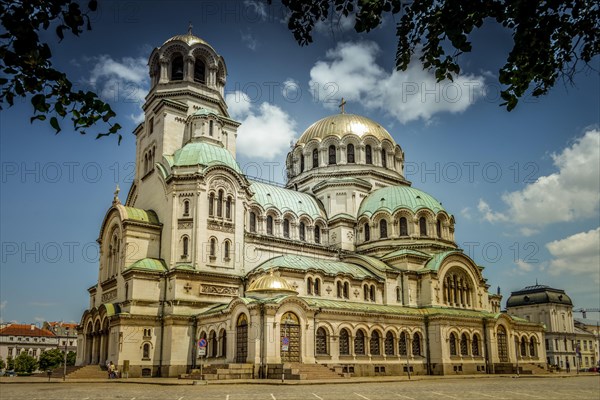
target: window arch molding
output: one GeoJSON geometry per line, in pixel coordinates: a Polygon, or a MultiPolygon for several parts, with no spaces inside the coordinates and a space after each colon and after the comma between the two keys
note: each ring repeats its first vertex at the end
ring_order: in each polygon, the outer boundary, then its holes
{"type": "Polygon", "coordinates": [[[414,235],[415,231],[415,227],[413,222],[415,217],[414,213],[410,210],[406,209],[400,209],[393,214],[393,218],[394,224],[398,236],[403,237],[414,235]],[[406,224],[405,229],[405,233],[401,224],[401,219],[404,218],[406,224]]]}
{"type": "Polygon", "coordinates": [[[465,308],[475,308],[475,298],[477,291],[476,281],[468,269],[464,265],[452,263],[439,275],[442,286],[442,301],[447,305],[465,308]]]}

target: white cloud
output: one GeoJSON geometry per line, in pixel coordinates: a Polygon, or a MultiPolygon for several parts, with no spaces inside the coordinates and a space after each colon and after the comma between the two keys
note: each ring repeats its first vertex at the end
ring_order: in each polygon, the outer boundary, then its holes
{"type": "Polygon", "coordinates": [[[520,234],[523,236],[527,237],[532,236],[540,232],[538,231],[540,230],[531,228],[525,227],[523,227],[519,229],[520,234]]]}
{"type": "Polygon", "coordinates": [[[287,151],[289,144],[297,136],[295,120],[283,110],[277,106],[264,102],[257,106],[251,103],[249,99],[241,92],[227,94],[226,99],[231,115],[242,123],[238,129],[237,146],[238,152],[249,157],[257,157],[265,159],[273,159],[287,151]]]}
{"type": "Polygon", "coordinates": [[[464,207],[460,212],[460,213],[464,218],[468,220],[472,219],[471,210],[471,208],[469,207],[464,207]]]}
{"type": "Polygon", "coordinates": [[[480,199],[477,207],[479,212],[481,213],[483,219],[487,221],[492,223],[498,221],[504,221],[507,219],[505,215],[492,211],[490,205],[482,199],[480,199]]]}
{"type": "Polygon", "coordinates": [[[266,2],[257,1],[249,0],[244,0],[243,4],[246,8],[244,15],[249,18],[250,18],[249,14],[255,14],[259,20],[266,20],[267,16],[266,2]]]}
{"type": "MultiPolygon", "coordinates": [[[[126,103],[142,105],[148,92],[148,81],[147,60],[141,57],[135,58],[129,57],[125,57],[120,60],[114,59],[108,55],[100,55],[100,56],[81,59],[87,63],[94,63],[87,81],[103,100],[112,104],[117,103],[126,103]]],[[[139,123],[144,120],[144,115],[141,110],[138,114],[132,113],[129,116],[132,121],[139,123]]]]}
{"type": "Polygon", "coordinates": [[[568,222],[597,216],[600,204],[600,130],[592,129],[587,132],[559,154],[552,154],[553,163],[559,171],[552,174],[538,178],[535,182],[528,185],[522,190],[504,194],[501,198],[508,207],[507,211],[502,213],[492,211],[489,207],[479,208],[487,221],[494,222],[494,218],[487,218],[491,215],[503,216],[495,220],[509,220],[518,224],[527,225],[541,226],[557,222],[568,222]]]}
{"type": "Polygon", "coordinates": [[[241,40],[244,45],[248,48],[253,51],[255,51],[259,44],[257,39],[249,32],[245,33],[241,32],[241,40]]]}
{"type": "Polygon", "coordinates": [[[4,310],[6,308],[7,304],[7,300],[4,300],[0,302],[0,310],[4,310]]]}
{"type": "Polygon", "coordinates": [[[364,41],[355,43],[349,42],[340,43],[337,47],[326,52],[326,61],[318,61],[310,71],[310,83],[313,95],[327,107],[334,108],[342,97],[350,101],[360,101],[366,108],[383,110],[402,123],[420,119],[428,123],[434,115],[441,112],[457,113],[465,110],[484,93],[484,77],[470,74],[456,77],[454,82],[437,82],[431,72],[422,69],[420,62],[413,62],[406,71],[399,72],[395,70],[390,73],[386,71],[377,64],[376,59],[379,49],[376,43],[364,41]]]}
{"type": "Polygon", "coordinates": [[[530,272],[534,270],[534,268],[531,264],[519,259],[515,263],[516,266],[518,271],[524,273],[530,272]]]}
{"type": "Polygon", "coordinates": [[[47,319],[43,317],[42,317],[37,316],[33,318],[35,322],[41,322],[39,323],[47,321],[47,319]]]}
{"type": "Polygon", "coordinates": [[[554,258],[550,262],[548,272],[553,275],[560,275],[566,277],[570,275],[585,275],[586,279],[594,282],[595,285],[600,284],[600,227],[589,231],[575,234],[563,239],[554,241],[546,244],[546,247],[554,258]]]}

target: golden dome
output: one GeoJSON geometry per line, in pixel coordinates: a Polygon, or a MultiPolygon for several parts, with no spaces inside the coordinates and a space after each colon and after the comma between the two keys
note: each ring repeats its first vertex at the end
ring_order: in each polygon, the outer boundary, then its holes
{"type": "Polygon", "coordinates": [[[190,30],[188,33],[180,35],[176,35],[164,42],[163,46],[168,43],[175,41],[181,41],[187,43],[189,47],[190,46],[200,43],[203,44],[210,46],[207,42],[200,38],[194,35],[193,35],[190,30]]]}
{"type": "Polygon", "coordinates": [[[340,113],[329,116],[317,121],[307,128],[300,138],[297,143],[302,144],[308,143],[311,139],[316,139],[320,141],[331,135],[341,138],[347,134],[353,134],[362,138],[370,134],[382,142],[385,138],[395,144],[395,141],[386,129],[376,122],[366,117],[354,114],[340,113]]]}
{"type": "Polygon", "coordinates": [[[276,276],[271,269],[269,275],[264,275],[260,277],[250,284],[249,288],[246,291],[246,293],[256,293],[263,292],[267,293],[288,294],[298,294],[298,292],[283,278],[277,274],[276,276]]]}

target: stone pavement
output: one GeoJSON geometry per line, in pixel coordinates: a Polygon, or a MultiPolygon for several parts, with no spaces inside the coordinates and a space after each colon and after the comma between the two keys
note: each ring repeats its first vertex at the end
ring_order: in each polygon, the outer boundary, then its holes
{"type": "Polygon", "coordinates": [[[567,399],[598,400],[600,391],[600,375],[582,374],[578,376],[554,375],[540,377],[524,376],[520,377],[489,375],[437,377],[417,377],[413,379],[354,378],[342,380],[342,384],[335,382],[291,382],[283,385],[277,381],[253,381],[249,384],[237,381],[201,384],[175,379],[150,378],[121,380],[97,380],[93,382],[83,382],[55,380],[49,383],[41,378],[0,378],[0,400],[113,400],[117,399],[138,400],[344,400],[441,400],[479,400],[484,399],[517,400],[563,400],[567,399]]]}

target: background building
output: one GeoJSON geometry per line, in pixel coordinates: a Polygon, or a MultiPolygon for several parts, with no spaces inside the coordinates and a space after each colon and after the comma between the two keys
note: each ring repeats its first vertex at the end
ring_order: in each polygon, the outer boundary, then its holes
{"type": "Polygon", "coordinates": [[[68,323],[60,321],[61,322],[44,322],[42,328],[54,333],[58,340],[58,345],[61,350],[69,352],[77,352],[77,328],[78,324],[74,323],[68,323]]]}
{"type": "Polygon", "coordinates": [[[49,330],[40,328],[34,324],[17,324],[9,323],[4,325],[0,330],[0,356],[6,361],[8,357],[16,358],[20,353],[25,352],[38,360],[42,352],[52,349],[57,348],[58,344],[58,339],[56,335],[49,330]]]}

